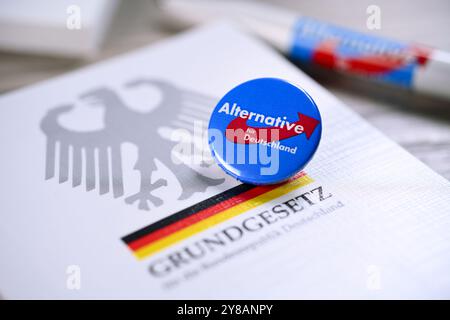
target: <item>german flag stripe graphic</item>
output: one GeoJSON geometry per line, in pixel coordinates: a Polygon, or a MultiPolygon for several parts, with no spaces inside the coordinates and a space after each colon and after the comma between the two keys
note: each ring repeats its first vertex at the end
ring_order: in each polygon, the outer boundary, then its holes
{"type": "Polygon", "coordinates": [[[143,259],[148,257],[159,251],[232,218],[312,182],[311,178],[303,173],[299,173],[285,183],[273,185],[258,186],[243,184],[237,186],[169,216],[159,221],[130,234],[122,238],[122,239],[138,259],[143,259]]]}

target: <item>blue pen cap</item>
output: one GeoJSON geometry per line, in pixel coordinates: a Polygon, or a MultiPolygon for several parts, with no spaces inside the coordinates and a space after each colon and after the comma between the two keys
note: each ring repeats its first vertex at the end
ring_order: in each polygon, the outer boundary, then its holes
{"type": "Polygon", "coordinates": [[[211,116],[208,129],[209,145],[213,156],[218,164],[225,172],[244,183],[257,184],[272,184],[281,182],[288,179],[304,168],[311,159],[318,147],[321,136],[321,117],[317,106],[311,97],[302,89],[284,80],[275,78],[259,78],[242,83],[229,91],[218,103],[211,116]]]}

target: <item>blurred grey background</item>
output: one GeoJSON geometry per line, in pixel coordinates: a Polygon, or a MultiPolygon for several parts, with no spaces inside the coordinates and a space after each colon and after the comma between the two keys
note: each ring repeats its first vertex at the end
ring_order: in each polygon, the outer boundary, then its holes
{"type": "MultiPolygon", "coordinates": [[[[450,180],[450,102],[385,87],[362,81],[356,81],[348,77],[306,66],[299,66],[321,84],[334,93],[350,107],[437,172],[450,180]]],[[[399,0],[395,1],[381,0],[318,0],[310,1],[266,0],[292,9],[302,14],[371,34],[381,35],[400,40],[420,43],[450,51],[450,0],[399,0]],[[366,26],[367,15],[366,10],[369,5],[378,5],[381,10],[381,30],[368,30],[366,26]]],[[[4,93],[105,59],[149,44],[177,33],[168,27],[153,0],[122,0],[98,55],[88,59],[73,59],[48,57],[13,53],[0,52],[0,93],[4,93]]]]}

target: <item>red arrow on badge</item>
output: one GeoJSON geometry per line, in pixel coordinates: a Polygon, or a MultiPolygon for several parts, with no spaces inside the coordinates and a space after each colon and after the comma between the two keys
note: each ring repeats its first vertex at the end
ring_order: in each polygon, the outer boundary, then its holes
{"type": "Polygon", "coordinates": [[[226,129],[226,136],[227,140],[237,143],[244,144],[250,144],[259,143],[258,140],[262,140],[268,142],[279,141],[298,135],[305,133],[307,139],[309,139],[320,121],[311,117],[298,113],[299,120],[294,123],[289,124],[290,129],[287,128],[287,123],[283,128],[277,127],[255,127],[247,125],[247,118],[238,117],[229,123],[226,129]],[[304,129],[299,133],[294,128],[299,125],[304,129]]]}

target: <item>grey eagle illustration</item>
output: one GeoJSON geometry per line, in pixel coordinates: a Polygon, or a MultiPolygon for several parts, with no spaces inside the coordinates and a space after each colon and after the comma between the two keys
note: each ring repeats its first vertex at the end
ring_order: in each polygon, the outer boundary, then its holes
{"type": "Polygon", "coordinates": [[[140,174],[140,187],[138,192],[125,197],[125,203],[130,204],[137,203],[140,210],[150,210],[150,205],[161,206],[164,200],[152,194],[155,190],[168,184],[167,179],[158,179],[152,183],[152,175],[157,169],[155,158],[171,170],[180,183],[182,190],[179,200],[187,199],[196,192],[204,192],[208,186],[218,185],[224,182],[224,178],[212,178],[201,174],[184,163],[174,163],[171,159],[171,151],[177,142],[162,138],[157,131],[160,126],[169,124],[173,128],[182,128],[193,131],[193,121],[208,119],[208,107],[211,107],[214,100],[203,95],[185,90],[181,90],[165,81],[150,79],[139,79],[126,84],[127,88],[142,86],[153,86],[160,90],[162,98],[157,106],[147,113],[137,112],[129,108],[113,90],[103,87],[84,93],[80,97],[104,108],[104,129],[85,132],[73,131],[58,124],[58,117],[73,110],[73,105],[62,105],[49,110],[41,122],[41,129],[47,137],[45,179],[51,179],[58,175],[59,183],[69,182],[69,173],[71,169],[72,187],[79,187],[84,177],[86,191],[98,189],[100,196],[112,191],[114,198],[122,197],[125,193],[123,180],[121,152],[121,145],[126,142],[134,144],[138,150],[138,158],[134,167],[140,174]],[[59,172],[55,173],[57,163],[59,172]],[[94,159],[97,151],[97,161],[94,159]]]}

